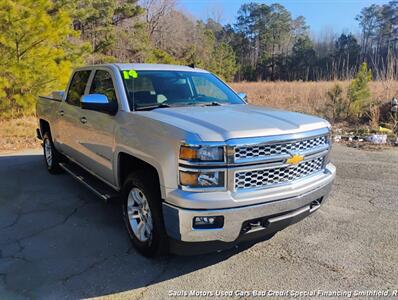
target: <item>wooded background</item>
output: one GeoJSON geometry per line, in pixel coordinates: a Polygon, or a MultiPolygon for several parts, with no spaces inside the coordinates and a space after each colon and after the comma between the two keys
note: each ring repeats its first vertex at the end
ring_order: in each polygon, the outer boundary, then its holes
{"type": "Polygon", "coordinates": [[[330,31],[313,39],[303,16],[293,18],[290,12],[280,4],[265,4],[251,3],[242,5],[233,24],[221,25],[219,17],[215,16],[205,21],[198,21],[176,7],[176,0],[1,0],[0,5],[0,114],[28,114],[33,111],[36,96],[57,89],[63,89],[70,75],[71,69],[77,65],[110,62],[133,62],[190,64],[210,70],[228,81],[244,81],[279,80],[296,81],[343,80],[351,79],[360,70],[362,63],[366,62],[373,80],[398,79],[397,57],[398,25],[398,1],[392,1],[384,5],[375,4],[358,11],[357,21],[361,29],[359,37],[349,33],[336,34],[330,31]]]}

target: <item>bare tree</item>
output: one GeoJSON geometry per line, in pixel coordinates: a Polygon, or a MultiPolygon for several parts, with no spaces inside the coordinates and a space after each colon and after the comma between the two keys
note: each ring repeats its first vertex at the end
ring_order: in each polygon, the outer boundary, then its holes
{"type": "Polygon", "coordinates": [[[223,20],[224,12],[224,7],[218,3],[212,3],[212,5],[211,6],[207,8],[206,15],[207,15],[207,19],[211,19],[215,21],[217,23],[221,24],[223,20]]]}
{"type": "Polygon", "coordinates": [[[162,20],[175,9],[176,4],[176,0],[142,0],[140,3],[145,10],[145,14],[146,22],[148,26],[148,31],[150,38],[159,30],[159,27],[162,20]]]}

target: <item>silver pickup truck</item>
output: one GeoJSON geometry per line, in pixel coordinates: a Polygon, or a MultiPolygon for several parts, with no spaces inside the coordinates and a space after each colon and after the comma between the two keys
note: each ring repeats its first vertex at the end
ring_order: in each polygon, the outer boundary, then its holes
{"type": "Polygon", "coordinates": [[[75,70],[65,92],[55,92],[49,97],[40,97],[37,103],[38,137],[43,140],[44,157],[49,173],[65,170],[87,186],[105,200],[118,199],[122,202],[122,212],[128,233],[136,249],[144,255],[151,256],[170,251],[181,254],[192,254],[221,250],[245,241],[254,242],[270,238],[278,231],[304,218],[319,208],[326,200],[335,176],[335,167],[330,163],[331,131],[329,122],[317,117],[247,104],[245,94],[237,94],[216,76],[204,70],[187,66],[144,64],[107,64],[83,67],[75,70]]]}

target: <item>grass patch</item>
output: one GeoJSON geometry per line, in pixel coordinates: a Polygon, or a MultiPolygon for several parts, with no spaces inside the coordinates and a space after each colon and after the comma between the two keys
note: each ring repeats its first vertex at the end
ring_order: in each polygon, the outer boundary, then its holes
{"type": "MultiPolygon", "coordinates": [[[[230,85],[235,91],[247,93],[249,103],[300,112],[326,117],[330,114],[327,104],[329,100],[327,93],[337,82],[342,88],[342,94],[346,96],[350,81],[333,81],[303,82],[298,81],[294,82],[248,82],[230,83],[230,85]]],[[[373,81],[369,83],[372,100],[380,103],[392,99],[398,89],[398,81],[373,81]]]]}
{"type": "Polygon", "coordinates": [[[27,117],[16,119],[4,120],[0,121],[0,152],[7,152],[19,150],[36,148],[40,147],[40,141],[36,137],[36,133],[37,123],[36,118],[32,116],[33,117],[27,117]]]}
{"type": "MultiPolygon", "coordinates": [[[[330,116],[330,106],[328,106],[329,99],[327,94],[333,87],[337,83],[341,86],[343,95],[346,95],[350,82],[348,81],[339,81],[297,82],[248,82],[230,83],[230,86],[236,91],[247,93],[249,103],[259,105],[306,113],[321,116],[321,117],[330,116]]],[[[5,152],[40,147],[40,141],[36,139],[36,134],[37,122],[35,116],[16,119],[4,120],[0,121],[0,151],[5,152]]],[[[372,99],[379,103],[387,101],[393,97],[398,89],[398,81],[374,81],[369,83],[372,99]]],[[[346,125],[352,129],[352,125],[346,125]]],[[[340,124],[335,124],[337,128],[340,124]]]]}

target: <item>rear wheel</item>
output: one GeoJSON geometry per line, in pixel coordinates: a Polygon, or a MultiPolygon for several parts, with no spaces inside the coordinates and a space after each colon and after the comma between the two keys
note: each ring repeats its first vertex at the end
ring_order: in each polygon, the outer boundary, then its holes
{"type": "Polygon", "coordinates": [[[128,233],[135,248],[143,255],[149,257],[157,256],[168,252],[168,248],[167,237],[165,232],[162,213],[161,200],[158,184],[159,184],[154,175],[149,175],[145,172],[138,172],[130,174],[123,185],[123,216],[128,233]]]}
{"type": "Polygon", "coordinates": [[[55,174],[62,172],[62,169],[59,164],[61,161],[61,154],[56,150],[52,141],[51,135],[47,132],[43,135],[43,146],[44,158],[47,168],[50,173],[55,174]]]}

